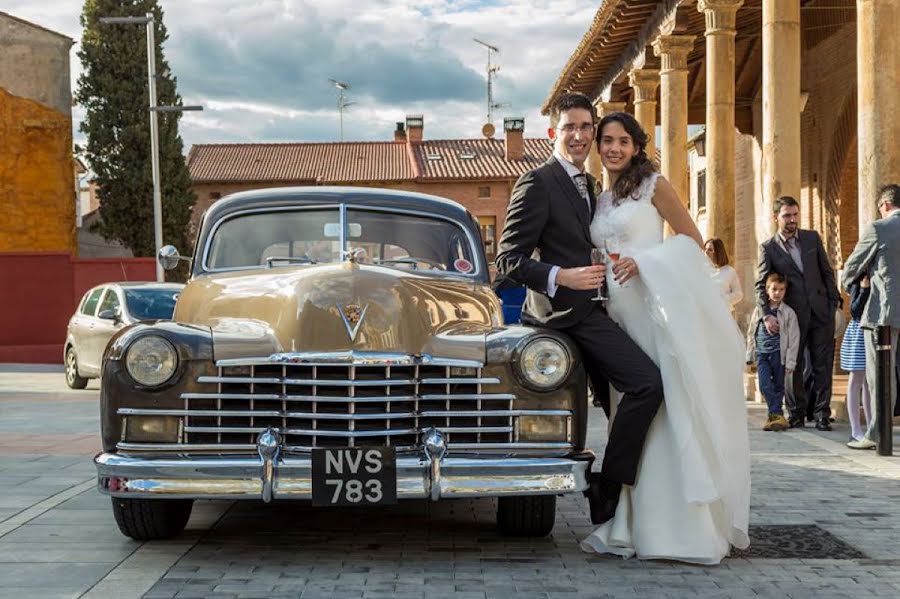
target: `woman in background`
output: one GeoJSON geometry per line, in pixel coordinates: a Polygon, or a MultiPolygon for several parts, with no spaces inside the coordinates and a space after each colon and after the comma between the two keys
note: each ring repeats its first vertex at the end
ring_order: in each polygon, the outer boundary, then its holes
{"type": "Polygon", "coordinates": [[[709,238],[704,245],[704,250],[714,267],[713,279],[718,285],[722,292],[726,302],[733,312],[735,305],[743,299],[743,293],[736,270],[729,265],[729,259],[723,241],[719,238],[709,238]]]}

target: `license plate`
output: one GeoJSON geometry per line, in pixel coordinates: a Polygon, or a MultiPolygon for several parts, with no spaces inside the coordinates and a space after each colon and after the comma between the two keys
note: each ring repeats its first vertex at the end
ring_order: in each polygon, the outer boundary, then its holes
{"type": "Polygon", "coordinates": [[[358,448],[324,448],[314,449],[312,453],[312,502],[314,506],[356,506],[393,504],[397,502],[396,479],[396,456],[394,447],[362,447],[358,448]]]}

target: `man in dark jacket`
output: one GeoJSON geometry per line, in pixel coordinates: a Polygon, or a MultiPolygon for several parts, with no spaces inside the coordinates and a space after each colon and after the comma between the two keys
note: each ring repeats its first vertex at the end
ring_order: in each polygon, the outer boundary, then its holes
{"type": "MultiPolygon", "coordinates": [[[[786,381],[786,401],[790,416],[790,427],[803,427],[808,397],[803,383],[804,369],[807,352],[811,365],[811,393],[815,398],[814,416],[818,430],[831,430],[830,424],[833,362],[834,354],[834,314],[841,300],[836,286],[834,271],[825,252],[821,238],[817,231],[799,229],[799,206],[796,200],[788,195],[775,200],[773,208],[778,230],[774,236],[760,245],[759,252],[758,278],[756,284],[759,306],[766,306],[765,280],[771,272],[779,272],[788,279],[788,287],[784,300],[797,314],[800,331],[800,345],[797,364],[792,381],[786,381]]],[[[777,320],[766,318],[766,327],[773,333],[778,328],[777,320]]]]}
{"type": "Polygon", "coordinates": [[[578,346],[587,371],[600,398],[605,398],[605,410],[609,415],[609,397],[599,390],[610,383],[624,394],[611,427],[599,477],[592,477],[588,496],[591,502],[591,519],[597,525],[614,516],[622,484],[634,485],[647,431],[663,399],[662,381],[658,368],[638,346],[607,314],[601,302],[591,301],[605,275],[605,265],[591,266],[591,242],[589,228],[595,203],[593,176],[584,172],[584,164],[595,138],[594,107],[584,94],[568,93],[557,100],[551,112],[551,126],[548,133],[554,144],[553,156],[543,165],[523,175],[514,186],[496,261],[499,272],[528,288],[522,315],[523,323],[552,328],[569,334],[578,346]]]}
{"type": "MultiPolygon", "coordinates": [[[[898,346],[900,339],[900,185],[890,183],[880,190],[877,200],[877,207],[881,218],[867,227],[857,245],[845,264],[843,279],[846,285],[865,274],[869,276],[871,283],[871,296],[861,319],[861,323],[866,332],[866,358],[870,392],[876,397],[881,392],[875,366],[876,356],[876,328],[889,326],[892,364],[894,374],[888,392],[892,406],[896,406],[898,383],[896,377],[898,346]]],[[[892,414],[879,415],[878,401],[873,401],[875,416],[869,424],[865,437],[848,445],[855,449],[873,449],[879,440],[878,418],[890,418],[892,414]]]]}

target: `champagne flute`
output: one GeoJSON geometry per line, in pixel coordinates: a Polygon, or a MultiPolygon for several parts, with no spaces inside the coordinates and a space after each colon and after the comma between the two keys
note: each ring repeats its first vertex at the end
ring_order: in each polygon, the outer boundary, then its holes
{"type": "MultiPolygon", "coordinates": [[[[594,246],[591,250],[591,265],[599,265],[605,263],[605,254],[603,249],[594,246]]],[[[605,301],[609,299],[606,290],[606,277],[604,276],[601,280],[597,290],[597,295],[591,298],[592,301],[605,301]]]]}
{"type": "MultiPolygon", "coordinates": [[[[607,238],[604,243],[607,254],[612,262],[612,266],[614,267],[621,257],[621,253],[620,240],[617,238],[607,238]]],[[[619,283],[619,287],[626,287],[628,282],[619,283]]]]}

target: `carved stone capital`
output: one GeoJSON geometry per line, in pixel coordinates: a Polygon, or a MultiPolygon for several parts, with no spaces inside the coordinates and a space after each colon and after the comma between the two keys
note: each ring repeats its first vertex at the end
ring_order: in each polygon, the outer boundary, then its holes
{"type": "Polygon", "coordinates": [[[630,86],[634,89],[635,95],[635,103],[646,101],[655,101],[656,97],[656,91],[660,82],[660,71],[655,69],[633,69],[628,73],[630,86]]]}
{"type": "Polygon", "coordinates": [[[699,11],[705,14],[706,24],[706,35],[718,34],[729,35],[735,35],[736,13],[739,8],[743,4],[743,0],[698,0],[697,6],[699,11]]]}
{"type": "Polygon", "coordinates": [[[625,112],[626,102],[598,102],[596,106],[598,114],[601,118],[604,116],[613,112],[625,112]]]}
{"type": "Polygon", "coordinates": [[[652,43],[655,55],[661,58],[662,66],[662,72],[687,69],[687,57],[694,47],[694,42],[697,36],[687,35],[661,35],[652,43]]]}

